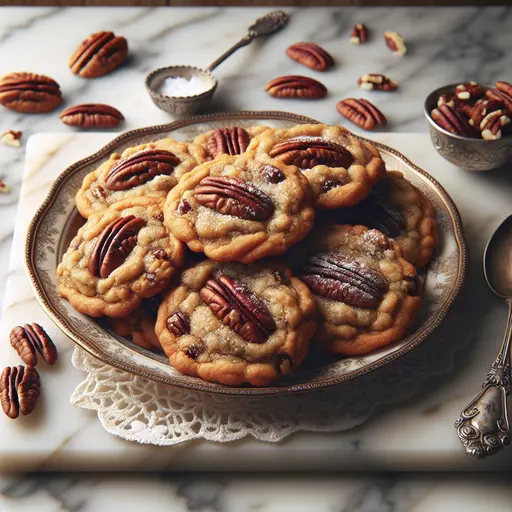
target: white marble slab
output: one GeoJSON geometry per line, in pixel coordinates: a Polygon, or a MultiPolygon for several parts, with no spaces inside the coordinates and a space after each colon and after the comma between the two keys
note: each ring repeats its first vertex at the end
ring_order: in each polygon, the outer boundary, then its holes
{"type": "MultiPolygon", "coordinates": [[[[72,408],[69,402],[70,394],[83,375],[70,364],[72,344],[48,319],[37,303],[24,272],[22,258],[26,226],[55,178],[66,166],[98,149],[112,138],[112,134],[41,134],[33,136],[28,143],[26,169],[22,189],[0,335],[5,340],[12,327],[28,320],[39,322],[47,328],[59,348],[60,358],[55,367],[39,366],[43,387],[42,401],[33,415],[13,421],[0,415],[0,467],[12,469],[182,469],[197,470],[216,469],[274,470],[341,469],[458,469],[512,467],[512,450],[477,465],[465,457],[452,423],[475,392],[493,357],[502,333],[505,316],[504,304],[493,298],[484,285],[480,267],[481,253],[488,236],[501,219],[509,213],[509,201],[512,187],[499,172],[490,176],[466,173],[448,164],[435,153],[426,134],[376,134],[375,139],[398,149],[413,161],[431,173],[445,186],[460,208],[473,261],[468,284],[463,299],[467,321],[474,325],[472,334],[463,329],[454,333],[468,338],[460,340],[461,346],[467,343],[463,353],[457,353],[455,370],[450,376],[428,380],[421,385],[418,393],[406,403],[383,408],[361,427],[344,433],[322,434],[300,433],[278,444],[264,444],[250,439],[226,445],[198,442],[167,448],[141,446],[114,438],[103,431],[94,413],[72,408]]],[[[6,342],[0,345],[0,360],[6,364],[18,364],[17,356],[6,342]]]]}

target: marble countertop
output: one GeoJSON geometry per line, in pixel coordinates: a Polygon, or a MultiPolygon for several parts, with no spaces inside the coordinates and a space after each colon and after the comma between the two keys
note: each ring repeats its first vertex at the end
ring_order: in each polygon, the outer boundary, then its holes
{"type": "MultiPolygon", "coordinates": [[[[278,34],[240,50],[214,72],[220,83],[210,110],[288,110],[334,124],[342,121],[335,108],[336,101],[349,96],[367,96],[354,84],[360,75],[370,72],[385,73],[401,84],[397,93],[371,95],[390,120],[390,131],[424,132],[423,101],[428,93],[441,84],[470,80],[491,83],[498,79],[511,80],[512,54],[509,50],[512,8],[355,8],[286,10],[292,15],[289,26],[278,34]],[[269,79],[282,74],[303,74],[320,78],[331,92],[327,98],[312,102],[272,99],[262,89],[269,79]],[[291,43],[301,40],[314,40],[331,52],[339,65],[330,73],[316,74],[286,58],[284,51],[291,43]],[[392,55],[381,40],[384,30],[397,30],[404,35],[410,51],[403,59],[392,55]],[[369,44],[355,49],[348,43],[351,27],[357,22],[366,22],[374,36],[369,44]]],[[[124,113],[126,121],[113,135],[120,131],[173,120],[152,104],[142,84],[145,73],[158,66],[183,63],[205,67],[240,37],[255,18],[269,11],[265,8],[245,9],[200,8],[196,9],[107,8],[97,9],[0,8],[0,74],[26,70],[46,74],[61,83],[66,106],[86,102],[110,103],[124,113]],[[119,71],[97,80],[85,81],[71,74],[66,64],[76,45],[91,32],[108,29],[126,37],[130,45],[130,58],[119,71]]],[[[0,510],[5,511],[101,511],[113,505],[126,511],[144,509],[187,511],[293,511],[327,510],[368,511],[484,510],[491,503],[496,510],[511,510],[510,475],[366,475],[278,477],[225,475],[218,478],[206,475],[179,477],[171,475],[118,477],[91,474],[83,477],[51,475],[4,476],[0,483],[0,510]]],[[[0,195],[0,301],[3,296],[24,156],[22,149],[0,146],[0,176],[11,188],[10,194],[0,195]]],[[[35,116],[23,115],[0,109],[0,133],[9,129],[22,130],[25,138],[36,132],[72,131],[60,123],[57,113],[35,116]]]]}

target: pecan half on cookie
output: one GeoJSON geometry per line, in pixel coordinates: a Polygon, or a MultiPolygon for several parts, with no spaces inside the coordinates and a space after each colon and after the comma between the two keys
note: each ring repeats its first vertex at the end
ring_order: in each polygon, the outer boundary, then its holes
{"type": "Polygon", "coordinates": [[[6,75],[0,79],[0,104],[9,109],[23,113],[44,113],[53,111],[59,106],[62,101],[62,96],[59,84],[49,77],[32,73],[20,72],[6,75]]]}
{"type": "Polygon", "coordinates": [[[378,127],[383,127],[387,125],[387,120],[383,113],[369,101],[362,98],[348,98],[337,103],[336,107],[339,113],[356,125],[365,130],[373,130],[378,127]]]}
{"type": "Polygon", "coordinates": [[[382,233],[362,226],[332,225],[316,230],[307,240],[306,250],[311,254],[301,273],[302,280],[311,288],[317,306],[319,321],[316,338],[325,351],[333,354],[354,355],[366,354],[398,340],[412,323],[422,303],[420,283],[413,265],[403,259],[399,249],[382,233]]]}
{"type": "Polygon", "coordinates": [[[66,108],[60,115],[60,118],[63,123],[70,126],[80,127],[85,129],[102,128],[110,128],[118,126],[125,117],[116,108],[103,104],[81,104],[66,108]]]}
{"type": "Polygon", "coordinates": [[[266,385],[282,376],[288,375],[297,368],[305,357],[310,339],[315,331],[314,306],[310,291],[285,265],[268,262],[263,265],[256,263],[245,265],[230,263],[216,263],[210,260],[206,260],[183,271],[177,286],[166,294],[159,309],[155,331],[172,365],[180,372],[227,385],[236,386],[246,383],[258,386],[266,385]]]}
{"type": "Polygon", "coordinates": [[[183,264],[185,250],[183,244],[167,233],[163,225],[161,200],[149,197],[140,197],[118,202],[101,212],[91,215],[70,245],[57,269],[57,280],[60,294],[68,300],[75,309],[82,313],[96,317],[104,315],[117,318],[127,316],[140,305],[143,299],[151,297],[162,291],[169,283],[177,268],[183,264]]]}
{"type": "Polygon", "coordinates": [[[331,55],[317,44],[310,42],[300,42],[292,45],[287,49],[286,54],[292,59],[304,65],[305,66],[317,71],[326,71],[334,65],[334,60],[331,55]]]}
{"type": "Polygon", "coordinates": [[[327,89],[323,84],[318,81],[308,77],[295,75],[289,75],[276,78],[272,80],[265,86],[265,90],[272,96],[280,98],[318,99],[327,96],[327,89]]]}
{"type": "Polygon", "coordinates": [[[127,149],[121,154],[115,153],[96,170],[86,176],[76,196],[76,205],[81,215],[87,219],[92,213],[104,210],[113,204],[126,199],[143,196],[164,199],[169,191],[175,186],[181,176],[209,158],[201,145],[178,142],[168,138],[127,149]]]}
{"type": "Polygon", "coordinates": [[[91,35],[84,40],[77,48],[71,57],[69,63],[69,67],[74,74],[79,75],[84,78],[97,78],[113,71],[119,67],[126,58],[128,51],[128,45],[125,38],[116,36],[111,32],[99,32],[91,35]]]}
{"type": "Polygon", "coordinates": [[[167,197],[164,210],[166,227],[179,239],[186,243],[192,251],[205,253],[208,257],[217,261],[239,261],[247,263],[266,256],[282,254],[293,244],[302,239],[312,227],[314,216],[311,193],[306,179],[297,168],[277,161],[256,160],[253,153],[248,152],[236,157],[224,155],[202,165],[185,175],[167,197]]]}
{"type": "Polygon", "coordinates": [[[255,150],[257,157],[269,157],[275,161],[297,166],[307,178],[313,192],[317,208],[341,208],[355,204],[367,196],[372,187],[385,173],[384,163],[376,149],[370,144],[359,140],[347,130],[341,127],[317,124],[315,125],[299,125],[290,129],[269,130],[252,140],[249,146],[249,151],[255,150]]]}

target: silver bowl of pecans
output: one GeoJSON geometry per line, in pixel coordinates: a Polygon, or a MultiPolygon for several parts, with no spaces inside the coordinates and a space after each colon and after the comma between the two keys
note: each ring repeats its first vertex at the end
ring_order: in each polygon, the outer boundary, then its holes
{"type": "Polygon", "coordinates": [[[430,125],[430,133],[432,142],[439,154],[452,163],[463,169],[473,171],[485,171],[500,167],[512,159],[512,85],[506,82],[498,81],[495,87],[483,86],[473,81],[461,84],[451,84],[437,89],[430,93],[425,101],[424,110],[430,125]]]}

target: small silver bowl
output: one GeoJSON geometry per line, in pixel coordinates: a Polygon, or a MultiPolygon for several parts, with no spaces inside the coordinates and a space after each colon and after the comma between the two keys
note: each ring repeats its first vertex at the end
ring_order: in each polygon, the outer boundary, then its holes
{"type": "Polygon", "coordinates": [[[426,117],[430,124],[430,134],[433,145],[440,155],[455,165],[463,169],[473,171],[486,171],[500,167],[512,160],[512,136],[506,136],[496,140],[486,140],[466,137],[453,134],[440,127],[432,118],[430,113],[437,105],[438,97],[442,94],[453,92],[457,84],[451,84],[437,89],[430,93],[425,100],[424,111],[426,117]]]}
{"type": "Polygon", "coordinates": [[[202,107],[208,104],[212,97],[217,87],[217,81],[215,77],[207,71],[191,66],[171,66],[156,69],[149,73],[145,79],[145,86],[155,105],[166,112],[180,116],[184,116],[192,114],[202,107]],[[189,79],[193,76],[197,76],[205,83],[205,91],[201,93],[187,96],[172,97],[161,93],[159,91],[165,79],[169,77],[183,77],[189,79]]]}

